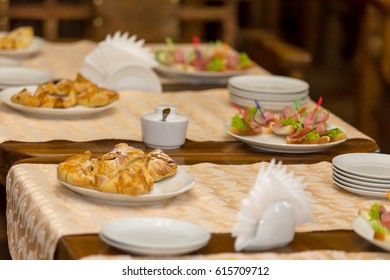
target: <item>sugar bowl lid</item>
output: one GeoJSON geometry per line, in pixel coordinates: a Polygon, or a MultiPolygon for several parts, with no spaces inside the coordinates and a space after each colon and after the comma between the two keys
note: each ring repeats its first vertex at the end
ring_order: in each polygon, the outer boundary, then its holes
{"type": "Polygon", "coordinates": [[[173,122],[183,122],[188,121],[188,117],[182,114],[176,112],[176,108],[174,106],[170,105],[160,105],[156,107],[154,112],[146,113],[142,115],[142,118],[149,121],[159,121],[164,122],[162,121],[173,122]]]}

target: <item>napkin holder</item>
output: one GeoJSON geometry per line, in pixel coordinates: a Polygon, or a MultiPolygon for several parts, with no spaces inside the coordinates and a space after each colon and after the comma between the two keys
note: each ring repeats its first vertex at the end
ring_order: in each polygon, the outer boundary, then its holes
{"type": "Polygon", "coordinates": [[[258,223],[257,229],[253,238],[248,243],[244,250],[247,251],[260,251],[283,247],[289,244],[293,240],[295,233],[295,221],[294,210],[291,204],[286,201],[281,201],[271,204],[265,211],[263,216],[258,223]]]}
{"type": "Polygon", "coordinates": [[[248,195],[242,202],[232,234],[236,238],[234,247],[236,251],[262,251],[285,246],[291,242],[294,238],[296,225],[312,221],[313,217],[311,211],[312,200],[310,194],[304,190],[307,185],[302,182],[304,178],[293,176],[292,172],[287,172],[287,168],[280,162],[276,164],[274,158],[269,164],[264,162],[260,166],[258,174],[254,185],[248,195]]]}

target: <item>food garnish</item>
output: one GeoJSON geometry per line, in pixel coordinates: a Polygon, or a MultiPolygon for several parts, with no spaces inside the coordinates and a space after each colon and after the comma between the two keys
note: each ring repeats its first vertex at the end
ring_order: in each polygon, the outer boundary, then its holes
{"type": "MultiPolygon", "coordinates": [[[[385,204],[374,203],[368,211],[363,210],[359,210],[359,216],[361,217],[370,225],[374,232],[373,238],[381,241],[390,242],[390,206],[384,205],[385,204]]],[[[386,193],[390,201],[390,196],[388,192],[386,193]]]]}
{"type": "Polygon", "coordinates": [[[285,107],[280,114],[275,114],[267,110],[262,109],[259,102],[255,100],[256,107],[250,107],[244,110],[233,104],[240,111],[232,118],[230,131],[236,134],[243,135],[251,135],[263,133],[273,133],[282,136],[286,136],[286,144],[325,144],[342,140],[347,138],[346,133],[339,128],[327,129],[327,122],[329,118],[329,112],[320,108],[322,101],[321,97],[313,111],[309,111],[304,107],[300,107],[300,99],[295,100],[293,107],[285,107]]]}
{"type": "Polygon", "coordinates": [[[228,50],[227,44],[220,41],[212,42],[205,46],[200,45],[200,40],[198,36],[194,36],[193,39],[192,49],[186,52],[182,49],[175,46],[170,38],[166,38],[167,48],[158,50],[155,53],[155,57],[158,62],[163,65],[180,69],[186,71],[218,72],[232,71],[245,69],[254,66],[254,62],[249,57],[246,53],[234,53],[228,50]]]}

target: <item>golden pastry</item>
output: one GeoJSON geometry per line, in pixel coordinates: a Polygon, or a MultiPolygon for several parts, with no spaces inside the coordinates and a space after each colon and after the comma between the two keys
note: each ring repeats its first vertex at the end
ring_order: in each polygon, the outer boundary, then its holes
{"type": "Polygon", "coordinates": [[[59,164],[57,168],[58,179],[65,182],[78,186],[92,189],[103,192],[131,195],[137,195],[148,194],[152,189],[155,181],[174,175],[177,169],[177,165],[175,161],[159,149],[154,150],[146,155],[142,150],[131,147],[124,143],[116,144],[113,150],[97,158],[91,158],[91,153],[87,152],[74,156],[59,164]]]}

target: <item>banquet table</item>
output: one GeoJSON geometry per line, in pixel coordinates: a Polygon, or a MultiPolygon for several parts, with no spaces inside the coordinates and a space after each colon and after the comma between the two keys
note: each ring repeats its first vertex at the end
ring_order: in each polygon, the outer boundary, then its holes
{"type": "MultiPolygon", "coordinates": [[[[352,258],[389,259],[389,254],[369,244],[350,230],[358,208],[367,207],[376,200],[353,195],[337,188],[332,182],[330,176],[330,162],[335,155],[352,152],[375,152],[380,149],[374,140],[331,113],[329,121],[348,133],[348,141],[324,151],[302,154],[260,151],[254,150],[230,136],[224,130],[224,125],[237,110],[230,104],[228,89],[220,85],[190,84],[163,79],[164,94],[158,94],[136,90],[119,91],[120,98],[114,107],[104,112],[81,118],[50,118],[20,113],[0,103],[0,183],[7,186],[7,208],[8,236],[11,255],[16,259],[139,258],[135,256],[125,255],[102,242],[97,234],[102,224],[114,218],[138,215],[151,216],[155,215],[183,219],[179,214],[186,213],[186,220],[199,222],[214,234],[209,245],[200,251],[181,258],[280,258],[284,259],[319,258],[352,258]],[[179,197],[155,205],[131,207],[92,203],[59,186],[55,176],[55,164],[72,155],[90,150],[94,157],[106,153],[118,143],[123,142],[146,151],[150,150],[143,144],[139,120],[142,113],[152,111],[159,104],[170,104],[190,118],[186,142],[181,148],[167,152],[177,163],[196,177],[197,182],[193,189],[179,197]],[[230,234],[241,199],[247,194],[251,186],[260,162],[268,162],[273,158],[280,160],[309,183],[310,192],[315,198],[317,222],[298,228],[293,243],[284,248],[270,252],[241,253],[232,250],[233,239],[230,234]],[[217,206],[215,211],[200,209],[199,201],[209,201],[217,206]],[[333,208],[323,201],[334,201],[337,206],[333,208]],[[228,190],[220,193],[219,189],[226,186],[228,190]],[[219,177],[220,171],[228,177],[219,177]],[[340,207],[344,203],[349,207],[340,207]]],[[[40,55],[30,58],[22,63],[26,66],[49,70],[54,73],[55,79],[72,78],[81,66],[84,57],[96,45],[88,40],[74,43],[47,43],[40,55]]],[[[265,70],[258,67],[255,74],[268,74],[265,70]]],[[[314,107],[316,103],[310,102],[309,107],[314,107]]]]}

